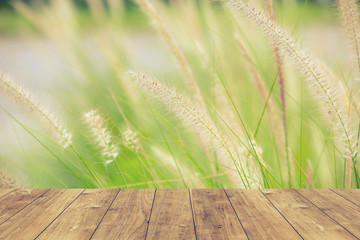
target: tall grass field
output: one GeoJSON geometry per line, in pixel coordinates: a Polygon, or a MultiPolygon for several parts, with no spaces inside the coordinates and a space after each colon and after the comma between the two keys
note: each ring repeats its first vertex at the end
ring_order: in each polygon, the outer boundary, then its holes
{"type": "Polygon", "coordinates": [[[209,0],[182,1],[136,0],[40,1],[11,1],[8,8],[1,10],[0,19],[0,101],[0,187],[61,188],[318,188],[359,188],[360,95],[360,28],[359,7],[356,0],[339,0],[325,4],[314,1],[236,0],[213,1],[209,0]],[[23,56],[28,51],[42,56],[42,66],[31,53],[26,59],[32,74],[22,71],[24,60],[10,64],[11,54],[6,44],[10,45],[15,41],[20,42],[23,56]]]}

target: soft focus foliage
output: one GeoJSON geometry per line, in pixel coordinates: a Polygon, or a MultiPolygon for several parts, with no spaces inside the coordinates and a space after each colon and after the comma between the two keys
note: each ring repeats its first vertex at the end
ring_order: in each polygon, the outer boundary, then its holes
{"type": "Polygon", "coordinates": [[[13,121],[10,139],[1,138],[0,165],[31,187],[212,188],[298,188],[359,187],[358,163],[359,133],[359,36],[357,6],[354,0],[339,0],[337,5],[318,7],[307,2],[262,0],[254,1],[235,0],[229,1],[175,1],[137,0],[126,4],[120,0],[90,0],[80,6],[69,0],[28,3],[14,1],[12,5],[17,14],[1,16],[8,21],[12,18],[22,22],[11,29],[0,26],[4,38],[40,42],[35,49],[47,57],[56,71],[56,77],[46,80],[52,88],[43,92],[40,84],[12,77],[6,72],[0,76],[0,91],[1,122],[6,116],[13,121]],[[12,104],[10,99],[15,99],[18,107],[12,104]]]}

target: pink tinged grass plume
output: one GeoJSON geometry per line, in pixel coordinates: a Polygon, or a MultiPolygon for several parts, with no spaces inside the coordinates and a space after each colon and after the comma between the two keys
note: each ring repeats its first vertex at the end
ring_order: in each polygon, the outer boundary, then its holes
{"type": "Polygon", "coordinates": [[[59,144],[64,148],[66,148],[72,145],[72,134],[68,132],[68,130],[62,126],[56,118],[42,105],[34,98],[32,94],[25,89],[22,85],[11,80],[10,77],[0,72],[0,89],[4,92],[9,96],[13,98],[19,103],[28,108],[32,111],[37,113],[47,124],[54,133],[55,134],[59,144]]]}
{"type": "Polygon", "coordinates": [[[352,59],[352,63],[353,79],[360,80],[360,31],[359,16],[358,12],[359,10],[357,4],[355,0],[338,0],[338,4],[340,8],[340,12],[343,20],[343,24],[346,32],[350,48],[352,59]]]}
{"type": "Polygon", "coordinates": [[[128,75],[145,91],[160,99],[167,104],[169,108],[178,114],[183,121],[188,123],[199,131],[207,138],[215,144],[215,148],[217,155],[221,157],[221,163],[232,171],[238,174],[230,174],[230,177],[234,186],[243,188],[254,187],[254,184],[249,185],[257,179],[257,187],[261,186],[260,180],[253,176],[248,176],[253,172],[247,172],[243,165],[245,162],[243,156],[239,156],[231,142],[222,135],[214,124],[210,121],[208,116],[207,116],[192,105],[188,100],[183,97],[178,95],[175,91],[171,90],[162,84],[149,78],[147,78],[143,75],[138,73],[128,72],[128,75]]]}
{"type": "Polygon", "coordinates": [[[355,153],[353,149],[352,139],[353,135],[350,131],[348,117],[345,111],[343,102],[341,98],[341,94],[337,87],[332,86],[334,81],[329,79],[326,68],[319,63],[319,61],[305,53],[286,32],[281,29],[270,20],[261,12],[239,0],[229,1],[228,5],[240,11],[244,15],[255,22],[272,40],[280,49],[284,50],[295,63],[298,68],[307,79],[308,86],[313,92],[315,96],[320,98],[324,108],[331,118],[334,126],[342,135],[341,142],[342,142],[346,152],[345,156],[353,158],[355,153]]]}

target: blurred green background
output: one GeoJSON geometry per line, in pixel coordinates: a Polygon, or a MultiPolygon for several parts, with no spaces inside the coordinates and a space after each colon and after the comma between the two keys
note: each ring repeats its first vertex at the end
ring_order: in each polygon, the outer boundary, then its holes
{"type": "MultiPolygon", "coordinates": [[[[167,187],[175,188],[192,187],[234,187],[229,180],[228,169],[220,164],[216,153],[203,151],[195,131],[185,124],[160,102],[144,95],[138,88],[125,89],[127,80],[123,75],[126,70],[143,71],[154,76],[183,95],[189,95],[176,62],[149,19],[134,2],[128,1],[114,14],[107,1],[103,1],[105,14],[90,9],[85,1],[73,1],[71,7],[53,4],[49,1],[23,1],[35,14],[13,9],[16,1],[0,1],[0,68],[21,82],[64,123],[73,133],[76,152],[60,149],[52,139],[48,129],[40,124],[37,117],[19,107],[4,94],[0,94],[0,103],[10,114],[0,111],[0,166],[20,181],[32,187],[98,187],[79,159],[77,152],[85,160],[103,183],[102,187],[167,187]],[[122,177],[115,166],[106,164],[84,120],[84,114],[93,109],[97,109],[121,150],[117,160],[123,173],[122,177]],[[141,147],[135,150],[124,143],[124,132],[131,128],[136,133],[141,147]],[[40,144],[10,117],[12,116],[26,126],[30,132],[40,139],[40,144]],[[69,164],[73,172],[57,161],[57,157],[69,164]]],[[[191,1],[183,5],[177,1],[158,1],[155,5],[189,61],[209,105],[209,113],[222,131],[227,132],[213,108],[220,112],[226,108],[216,101],[216,79],[211,71],[215,70],[224,74],[249,131],[254,133],[260,121],[264,103],[254,83],[251,70],[252,63],[263,79],[266,89],[270,90],[276,73],[271,46],[267,38],[244,19],[237,20],[226,13],[217,1],[191,1]],[[250,53],[253,63],[248,62],[234,36],[234,32],[239,33],[250,53]]],[[[331,124],[322,118],[313,98],[305,89],[302,83],[304,79],[285,57],[285,64],[287,80],[289,149],[299,164],[292,162],[287,166],[284,160],[286,151],[276,142],[275,126],[271,125],[272,116],[266,111],[264,118],[270,126],[262,122],[256,140],[261,149],[261,156],[268,166],[269,172],[264,178],[263,187],[284,188],[290,187],[303,188],[312,186],[305,177],[311,178],[316,188],[345,187],[344,163],[339,149],[335,146],[331,124]]],[[[348,71],[345,40],[337,7],[333,1],[318,0],[302,1],[283,0],[274,2],[279,25],[286,27],[305,46],[315,53],[339,76],[348,71]]],[[[276,110],[281,111],[278,85],[272,95],[276,110]]],[[[256,1],[260,7],[264,1],[256,1]]]]}

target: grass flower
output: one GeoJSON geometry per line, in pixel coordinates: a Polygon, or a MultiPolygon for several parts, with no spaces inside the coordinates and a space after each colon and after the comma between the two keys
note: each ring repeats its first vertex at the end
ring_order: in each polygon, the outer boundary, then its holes
{"type": "MultiPolygon", "coordinates": [[[[189,64],[187,59],[175,39],[170,32],[161,17],[151,3],[147,0],[136,0],[137,3],[143,10],[153,21],[160,35],[170,50],[177,62],[177,65],[180,71],[183,75],[186,87],[188,87],[192,96],[192,99],[196,102],[198,106],[202,111],[207,112],[206,104],[201,91],[200,87],[194,74],[189,64]]],[[[211,154],[207,145],[207,139],[202,137],[201,133],[197,133],[203,152],[209,157],[211,154]]]]}
{"type": "Polygon", "coordinates": [[[181,96],[177,95],[175,91],[171,90],[158,82],[148,78],[141,74],[130,72],[127,74],[139,84],[144,90],[161,99],[165,103],[166,103],[171,110],[175,112],[186,122],[200,131],[214,143],[217,154],[222,160],[222,164],[233,171],[235,175],[231,175],[234,186],[246,188],[251,186],[247,180],[252,173],[247,173],[244,169],[242,165],[245,159],[241,159],[229,140],[224,136],[220,132],[214,124],[208,119],[210,118],[200,111],[190,103],[190,101],[181,96]]]}
{"type": "MultiPolygon", "coordinates": [[[[287,121],[286,110],[287,106],[286,93],[286,84],[284,71],[282,61],[282,55],[278,45],[277,46],[276,42],[272,42],[273,52],[274,54],[275,66],[277,70],[277,77],[280,88],[280,96],[282,107],[282,115],[283,127],[286,144],[287,146],[287,140],[288,136],[287,135],[287,121]]],[[[267,11],[270,18],[275,24],[276,21],[276,16],[274,8],[273,0],[266,0],[265,3],[267,7],[267,11]]]]}
{"type": "Polygon", "coordinates": [[[104,159],[104,164],[109,165],[110,163],[114,163],[122,179],[126,187],[127,183],[118,163],[117,163],[116,159],[119,154],[120,150],[118,146],[113,142],[114,137],[111,133],[107,127],[104,119],[98,114],[96,110],[92,110],[84,115],[86,123],[87,123],[98,146],[101,151],[101,154],[104,159]]]}
{"type": "Polygon", "coordinates": [[[117,145],[113,143],[113,137],[110,132],[106,126],[104,119],[98,114],[96,110],[93,110],[85,114],[85,120],[88,125],[97,144],[101,151],[102,156],[105,158],[107,164],[108,163],[113,162],[119,154],[119,149],[117,145]]]}
{"type": "Polygon", "coordinates": [[[352,60],[352,66],[353,76],[356,80],[360,80],[360,33],[359,16],[358,12],[359,10],[357,5],[356,0],[338,0],[338,5],[339,5],[344,27],[347,35],[351,52],[352,60]]]}
{"type": "Polygon", "coordinates": [[[66,148],[72,145],[72,134],[65,128],[61,125],[54,115],[39,102],[35,99],[31,93],[25,89],[22,85],[11,80],[9,76],[4,74],[5,73],[0,73],[0,89],[4,92],[9,96],[13,98],[19,103],[28,108],[32,111],[37,113],[40,117],[42,119],[45,121],[55,134],[59,144],[64,148],[66,148]]]}
{"type": "MultiPolygon", "coordinates": [[[[353,136],[348,125],[348,117],[345,111],[343,103],[341,98],[341,94],[336,86],[334,86],[334,81],[330,80],[325,67],[314,57],[308,54],[296,44],[292,37],[266,17],[261,11],[259,11],[240,0],[236,0],[234,1],[229,1],[229,6],[233,7],[255,22],[272,40],[277,46],[285,51],[295,63],[298,68],[303,74],[306,77],[309,89],[313,91],[315,97],[319,97],[325,110],[330,116],[334,125],[342,134],[341,140],[344,144],[345,149],[353,158],[354,154],[352,136],[353,136]]],[[[350,155],[345,154],[347,158],[350,155]]]]}
{"type": "MultiPolygon", "coordinates": [[[[86,7],[69,1],[47,0],[35,4],[16,1],[12,5],[16,11],[9,15],[0,16],[0,21],[21,18],[19,29],[7,28],[21,35],[34,34],[42,38],[25,37],[20,40],[40,48],[33,54],[42,54],[44,49],[51,58],[64,60],[65,64],[50,61],[54,70],[70,87],[61,95],[66,110],[60,119],[70,119],[73,124],[87,129],[76,129],[76,144],[73,144],[72,136],[56,116],[52,108],[47,109],[28,91],[5,74],[0,74],[0,90],[34,113],[38,120],[45,123],[57,144],[47,140],[46,134],[34,131],[17,119],[1,103],[1,108],[37,141],[32,142],[17,135],[16,128],[2,129],[2,144],[8,147],[1,153],[7,166],[25,163],[29,180],[37,186],[93,187],[200,188],[307,188],[360,187],[357,162],[360,143],[360,110],[359,106],[360,52],[358,3],[354,0],[337,0],[351,51],[339,51],[322,42],[342,41],[336,18],[329,19],[333,14],[332,9],[314,7],[310,2],[304,6],[298,18],[288,17],[288,11],[295,11],[298,5],[277,5],[275,0],[254,1],[242,0],[219,1],[229,4],[225,10],[217,3],[206,1],[185,1],[167,2],[152,0],[134,0],[152,23],[162,41],[158,42],[148,27],[144,15],[122,0],[85,0],[86,7]],[[277,22],[285,17],[288,26],[294,26],[299,34],[304,33],[311,42],[311,46],[332,64],[329,69],[318,59],[303,48],[277,22]],[[153,78],[137,73],[128,73],[128,77],[124,77],[124,70],[143,68],[174,80],[181,74],[184,83],[174,83],[174,90],[153,78]],[[98,110],[92,110],[79,119],[76,113],[91,106],[108,110],[103,114],[98,110]],[[174,60],[170,67],[162,47],[166,47],[174,60]],[[13,156],[11,149],[23,150],[25,155],[13,156]],[[57,159],[65,168],[56,167],[49,157],[57,159]],[[351,61],[348,69],[342,69],[349,54],[351,61]],[[247,3],[263,6],[262,12],[247,3]],[[37,164],[44,164],[45,171],[38,171],[37,164]],[[319,113],[314,102],[320,105],[324,118],[319,113]],[[37,152],[36,144],[40,144],[45,152],[37,152]],[[141,102],[142,90],[148,95],[141,102]],[[311,26],[298,23],[312,21],[311,26]],[[288,65],[287,60],[292,60],[294,67],[288,65]],[[331,39],[316,40],[331,35],[331,39]],[[307,85],[309,94],[302,88],[307,85]],[[22,31],[30,27],[34,31],[22,31]],[[333,71],[337,72],[341,79],[334,75],[333,71]],[[179,71],[172,72],[174,65],[179,71]],[[173,121],[174,115],[180,121],[173,121]],[[238,19],[240,13],[245,16],[238,19]]],[[[0,186],[18,187],[12,177],[0,169],[0,186]]]]}

